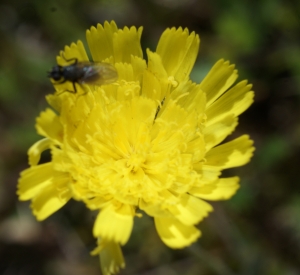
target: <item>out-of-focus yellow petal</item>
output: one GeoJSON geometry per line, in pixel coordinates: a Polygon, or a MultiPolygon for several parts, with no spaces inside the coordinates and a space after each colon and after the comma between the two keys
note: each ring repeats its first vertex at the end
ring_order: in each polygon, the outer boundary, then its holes
{"type": "Polygon", "coordinates": [[[62,142],[63,138],[63,127],[61,123],[58,115],[52,110],[48,108],[45,111],[41,112],[40,116],[36,119],[36,126],[37,132],[41,135],[46,137],[52,140],[52,143],[54,140],[54,143],[58,144],[62,142]]]}
{"type": "Polygon", "coordinates": [[[54,172],[52,163],[47,163],[45,164],[41,164],[37,166],[33,166],[21,172],[21,176],[19,180],[17,194],[19,195],[19,199],[22,200],[27,200],[31,199],[37,195],[41,190],[49,186],[52,182],[54,172]]]}
{"type": "Polygon", "coordinates": [[[192,188],[189,192],[193,195],[203,199],[215,201],[220,200],[226,200],[231,198],[236,192],[239,188],[239,178],[237,177],[233,177],[229,178],[221,178],[215,182],[211,184],[208,184],[198,188],[192,188]]]}
{"type": "Polygon", "coordinates": [[[133,208],[128,205],[123,205],[117,208],[111,205],[101,210],[102,211],[98,215],[94,225],[93,232],[94,236],[103,238],[104,239],[124,245],[128,240],[130,236],[132,230],[133,224],[133,218],[135,213],[133,208]]]}
{"type": "Polygon", "coordinates": [[[120,270],[121,268],[125,268],[125,261],[119,244],[115,242],[99,238],[98,240],[98,244],[97,248],[92,251],[90,254],[95,255],[99,254],[101,268],[103,275],[110,275],[117,274],[120,270]]]}
{"type": "Polygon", "coordinates": [[[125,261],[121,250],[120,245],[114,242],[107,242],[103,250],[99,253],[100,258],[101,268],[103,275],[110,275],[115,274],[119,272],[121,268],[125,268],[125,261]]]}
{"type": "Polygon", "coordinates": [[[155,220],[155,225],[158,233],[161,239],[165,244],[171,248],[176,249],[182,248],[187,246],[196,241],[200,237],[201,233],[196,227],[192,226],[185,225],[179,221],[173,218],[161,218],[155,217],[154,222],[155,220]]]}
{"type": "Polygon", "coordinates": [[[48,149],[50,149],[50,145],[52,144],[52,140],[47,138],[40,140],[35,143],[30,147],[28,151],[29,161],[29,165],[32,166],[37,165],[40,159],[42,152],[48,149]]]}
{"type": "Polygon", "coordinates": [[[41,190],[39,194],[34,198],[33,198],[31,206],[33,212],[37,219],[38,220],[40,221],[45,219],[58,210],[68,202],[71,197],[71,193],[69,192],[64,192],[64,194],[60,194],[63,193],[53,185],[49,185],[41,190]]]}
{"type": "Polygon", "coordinates": [[[249,161],[253,154],[254,149],[252,140],[250,140],[248,135],[244,135],[232,141],[225,143],[214,148],[209,151],[206,155],[207,162],[205,163],[208,165],[220,167],[221,169],[225,169],[235,167],[241,166],[245,164],[249,161]]]}
{"type": "Polygon", "coordinates": [[[186,194],[181,197],[180,203],[174,206],[169,208],[169,210],[173,215],[176,219],[177,219],[182,223],[188,226],[197,224],[199,222],[208,215],[208,213],[212,211],[213,209],[211,205],[202,200],[187,194],[186,194]]]}

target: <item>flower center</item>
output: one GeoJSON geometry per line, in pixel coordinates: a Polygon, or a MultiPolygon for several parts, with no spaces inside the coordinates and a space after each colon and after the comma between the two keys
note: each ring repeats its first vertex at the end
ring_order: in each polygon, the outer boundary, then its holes
{"type": "Polygon", "coordinates": [[[133,155],[132,153],[126,163],[127,167],[130,169],[131,173],[136,173],[141,167],[145,161],[145,158],[139,154],[134,153],[133,155]]]}

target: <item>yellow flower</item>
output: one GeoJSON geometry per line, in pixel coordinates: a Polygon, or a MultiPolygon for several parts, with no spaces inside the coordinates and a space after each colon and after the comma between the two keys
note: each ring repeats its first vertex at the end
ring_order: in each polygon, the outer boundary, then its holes
{"type": "MultiPolygon", "coordinates": [[[[141,216],[140,210],[153,217],[158,234],[163,242],[171,248],[183,248],[196,241],[202,233],[195,226],[213,210],[207,200],[225,200],[234,195],[239,186],[239,177],[220,178],[222,170],[246,164],[251,157],[254,149],[248,136],[244,135],[226,143],[221,143],[238,126],[237,117],[249,107],[253,101],[252,86],[243,81],[231,87],[237,78],[237,71],[227,61],[219,60],[200,84],[190,81],[189,76],[197,56],[200,42],[199,36],[184,29],[168,29],[162,34],[155,52],[147,51],[147,62],[143,57],[140,41],[142,29],[130,28],[118,29],[114,22],[105,22],[104,26],[100,25],[87,31],[87,39],[93,61],[111,63],[118,71],[118,80],[111,84],[99,86],[86,84],[77,85],[77,93],[60,92],[66,90],[72,90],[72,82],[55,85],[57,93],[46,98],[55,111],[47,108],[37,119],[37,130],[44,138],[28,149],[30,168],[22,172],[18,187],[19,200],[32,200],[32,210],[38,220],[43,220],[63,206],[71,198],[84,202],[88,208],[99,212],[94,225],[93,234],[98,240],[98,247],[91,253],[100,255],[103,274],[114,274],[125,266],[120,246],[126,244],[132,231],[135,216],[141,216]],[[38,164],[42,151],[51,149],[52,161],[45,164],[38,164]]],[[[64,66],[68,64],[65,59],[75,58],[79,61],[89,61],[82,42],[78,42],[66,48],[57,59],[58,64],[64,66]]]]}

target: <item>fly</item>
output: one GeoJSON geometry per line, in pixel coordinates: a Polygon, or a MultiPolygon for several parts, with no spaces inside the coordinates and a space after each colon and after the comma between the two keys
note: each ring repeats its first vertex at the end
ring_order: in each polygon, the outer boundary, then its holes
{"type": "Polygon", "coordinates": [[[115,67],[109,63],[95,62],[91,62],[87,61],[79,62],[77,58],[70,59],[64,59],[68,62],[73,62],[72,64],[65,66],[57,65],[52,68],[48,73],[48,77],[55,81],[54,85],[64,83],[68,81],[73,84],[73,91],[65,91],[76,93],[77,91],[75,83],[79,84],[77,85],[86,84],[103,85],[113,83],[118,79],[118,75],[115,67]]]}

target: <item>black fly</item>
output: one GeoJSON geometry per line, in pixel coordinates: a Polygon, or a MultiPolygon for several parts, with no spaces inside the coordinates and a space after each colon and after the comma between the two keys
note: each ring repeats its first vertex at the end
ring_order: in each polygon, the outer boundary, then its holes
{"type": "Polygon", "coordinates": [[[75,93],[77,92],[75,84],[83,84],[88,83],[96,85],[100,85],[109,84],[114,82],[118,79],[118,75],[116,70],[114,66],[108,63],[94,62],[82,61],[84,62],[79,62],[77,58],[73,58],[71,59],[64,59],[68,62],[73,62],[72,64],[64,66],[58,65],[54,66],[48,73],[48,77],[55,81],[54,85],[64,83],[68,81],[72,83],[74,91],[65,90],[69,92],[75,93]]]}

